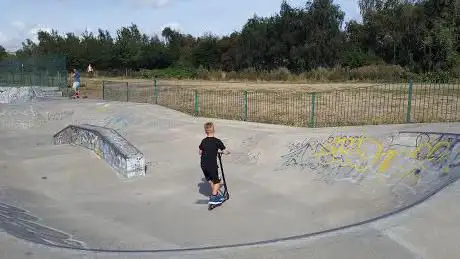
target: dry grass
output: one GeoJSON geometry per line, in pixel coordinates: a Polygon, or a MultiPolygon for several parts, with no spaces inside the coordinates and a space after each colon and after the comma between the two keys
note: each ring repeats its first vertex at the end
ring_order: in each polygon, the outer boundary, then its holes
{"type": "MultiPolygon", "coordinates": [[[[122,101],[154,103],[191,114],[200,116],[299,126],[312,126],[319,127],[352,125],[405,123],[407,118],[409,97],[409,88],[407,84],[380,85],[360,84],[288,84],[234,83],[195,81],[161,81],[157,90],[159,95],[154,94],[152,86],[141,80],[137,80],[127,85],[119,81],[106,82],[105,99],[122,101]],[[198,93],[198,104],[195,108],[195,93],[198,93]],[[247,88],[246,98],[244,93],[247,88]],[[313,97],[315,100],[313,108],[313,97]]],[[[410,118],[410,122],[441,122],[460,121],[460,111],[458,107],[460,95],[460,85],[428,85],[415,85],[412,92],[410,118]]],[[[91,89],[97,93],[102,93],[100,88],[87,87],[84,91],[91,89]]]]}
{"type": "MultiPolygon", "coordinates": [[[[301,91],[312,92],[319,91],[365,87],[375,85],[371,83],[303,83],[281,82],[241,82],[231,81],[227,82],[198,80],[158,80],[157,85],[161,87],[174,87],[205,90],[271,90],[284,91],[301,91]]],[[[153,86],[153,80],[137,79],[109,78],[82,78],[82,92],[92,98],[101,98],[102,81],[107,81],[112,85],[121,85],[127,82],[129,87],[134,87],[138,89],[145,88],[149,88],[153,86]]]]}

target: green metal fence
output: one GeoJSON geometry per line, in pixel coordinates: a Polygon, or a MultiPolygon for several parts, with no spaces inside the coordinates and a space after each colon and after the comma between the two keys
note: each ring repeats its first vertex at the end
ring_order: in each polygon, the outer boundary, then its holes
{"type": "Polygon", "coordinates": [[[324,127],[356,125],[436,122],[449,122],[460,121],[460,109],[458,108],[460,95],[460,84],[433,84],[417,83],[385,84],[369,87],[361,87],[319,92],[252,90],[231,90],[223,89],[215,90],[195,89],[184,87],[160,86],[153,82],[149,85],[124,82],[110,82],[104,81],[102,89],[102,99],[120,101],[150,103],[160,105],[197,116],[287,125],[309,127],[324,127]]]}
{"type": "Polygon", "coordinates": [[[52,55],[47,55],[45,56],[35,56],[16,58],[10,58],[0,61],[0,86],[31,86],[54,87],[60,87],[62,88],[67,87],[67,82],[66,59],[64,56],[52,55]]]}

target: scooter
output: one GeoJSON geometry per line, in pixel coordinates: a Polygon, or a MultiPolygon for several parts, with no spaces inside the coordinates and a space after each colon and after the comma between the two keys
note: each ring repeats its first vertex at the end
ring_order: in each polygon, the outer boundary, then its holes
{"type": "Polygon", "coordinates": [[[230,198],[226,181],[222,164],[222,152],[218,152],[218,158],[220,166],[223,183],[223,190],[224,191],[220,190],[220,194],[224,197],[224,201],[222,203],[218,204],[210,204],[208,205],[208,209],[209,211],[215,208],[220,206],[226,201],[230,198]]]}

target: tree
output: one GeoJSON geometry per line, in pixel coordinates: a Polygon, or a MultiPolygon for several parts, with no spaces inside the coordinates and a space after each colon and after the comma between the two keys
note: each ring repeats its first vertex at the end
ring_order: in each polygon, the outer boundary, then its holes
{"type": "Polygon", "coordinates": [[[6,59],[8,56],[8,54],[6,50],[3,46],[0,45],[0,60],[6,59]]]}
{"type": "Polygon", "coordinates": [[[280,5],[279,12],[269,17],[260,17],[255,15],[249,18],[241,30],[221,37],[209,33],[196,37],[167,27],[158,35],[146,35],[134,24],[118,29],[113,37],[107,30],[99,29],[97,33],[85,32],[80,35],[69,33],[61,34],[56,31],[38,33],[38,44],[26,38],[21,49],[16,54],[20,56],[28,56],[48,54],[58,54],[67,56],[68,66],[82,68],[91,63],[100,70],[143,69],[160,69],[170,67],[202,68],[229,71],[240,71],[247,70],[268,71],[284,68],[296,73],[300,73],[321,67],[326,68],[345,66],[350,68],[383,63],[398,65],[417,73],[434,72],[460,72],[460,10],[459,1],[415,0],[359,0],[359,5],[363,18],[362,22],[348,21],[343,30],[344,12],[331,0],[307,0],[303,6],[294,8],[284,0],[280,5]]]}

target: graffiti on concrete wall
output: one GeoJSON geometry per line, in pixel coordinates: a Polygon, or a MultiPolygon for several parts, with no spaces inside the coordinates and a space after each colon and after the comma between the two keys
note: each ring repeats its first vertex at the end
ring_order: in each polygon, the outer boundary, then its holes
{"type": "Polygon", "coordinates": [[[72,142],[73,135],[70,127],[69,127],[58,133],[53,136],[54,142],[55,145],[64,144],[71,144],[72,142]]]}
{"type": "Polygon", "coordinates": [[[103,159],[113,168],[123,176],[128,178],[145,174],[145,163],[143,155],[128,142],[120,136],[114,130],[90,125],[82,125],[78,126],[69,126],[54,136],[55,144],[74,144],[93,150],[97,156],[103,159]]]}
{"type": "Polygon", "coordinates": [[[119,153],[106,141],[98,134],[94,132],[85,130],[77,129],[78,133],[74,134],[76,139],[74,143],[88,148],[94,151],[97,155],[105,160],[110,166],[118,171],[126,168],[126,161],[124,157],[119,153]]]}
{"type": "Polygon", "coordinates": [[[281,168],[294,168],[307,169],[305,168],[316,169],[320,164],[320,163],[311,159],[311,157],[317,152],[315,151],[323,148],[320,140],[312,138],[307,138],[301,141],[297,141],[289,144],[288,148],[288,152],[284,155],[281,156],[282,162],[281,168]]]}
{"type": "Polygon", "coordinates": [[[51,121],[55,121],[62,120],[66,118],[71,117],[74,113],[73,111],[45,112],[41,111],[33,106],[31,105],[26,107],[18,106],[13,106],[6,109],[0,111],[0,129],[12,130],[17,129],[26,129],[37,128],[42,126],[51,121]]]}
{"type": "Polygon", "coordinates": [[[107,142],[96,132],[80,127],[69,127],[59,134],[56,134],[55,139],[55,144],[62,144],[69,143],[81,146],[89,149],[94,151],[96,155],[103,159],[112,167],[117,170],[123,170],[126,166],[126,159],[119,153],[107,142]]]}
{"type": "Polygon", "coordinates": [[[454,134],[434,134],[420,133],[417,137],[416,144],[416,148],[411,155],[414,158],[421,160],[428,160],[433,168],[441,171],[448,174],[450,168],[455,168],[460,166],[460,153],[458,149],[460,146],[460,135],[454,134]]]}
{"type": "Polygon", "coordinates": [[[331,136],[325,139],[307,139],[290,144],[287,153],[281,157],[281,168],[289,168],[310,169],[321,179],[330,183],[338,181],[349,181],[357,183],[367,180],[377,178],[392,186],[399,185],[414,193],[427,190],[429,185],[442,183],[444,177],[450,173],[453,178],[458,176],[451,173],[460,165],[460,135],[456,134],[422,133],[400,133],[383,139],[361,136],[331,136]]]}
{"type": "Polygon", "coordinates": [[[39,219],[25,210],[11,205],[0,202],[0,228],[9,234],[16,237],[40,244],[51,245],[57,245],[75,248],[85,248],[86,246],[83,242],[73,239],[71,235],[46,226],[39,223],[39,219]]]}
{"type": "Polygon", "coordinates": [[[48,121],[63,120],[65,118],[70,117],[74,115],[74,111],[61,111],[57,112],[48,112],[47,115],[47,119],[48,121]]]}
{"type": "Polygon", "coordinates": [[[106,141],[102,138],[98,136],[97,137],[95,144],[94,149],[93,149],[95,153],[106,161],[110,166],[118,171],[122,171],[126,169],[126,158],[115,149],[110,143],[106,141]]]}

